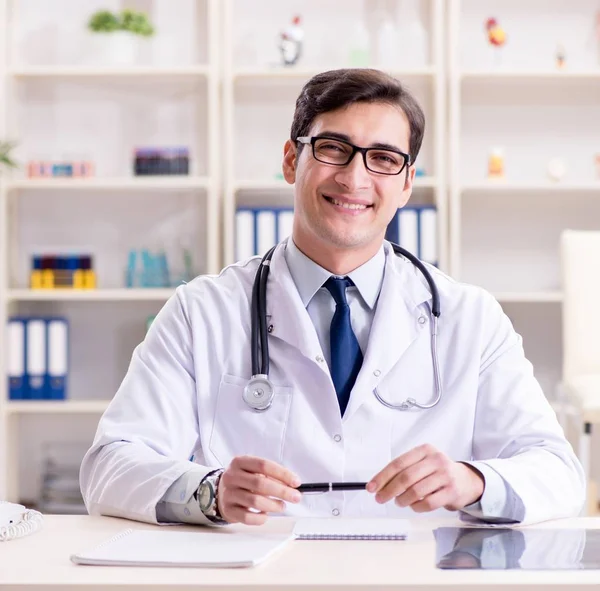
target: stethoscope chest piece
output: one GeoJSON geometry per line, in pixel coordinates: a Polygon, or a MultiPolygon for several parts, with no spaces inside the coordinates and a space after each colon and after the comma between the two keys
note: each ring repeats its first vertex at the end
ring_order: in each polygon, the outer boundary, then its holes
{"type": "Polygon", "coordinates": [[[273,386],[267,375],[258,374],[252,376],[244,389],[243,396],[244,400],[251,409],[258,411],[263,411],[268,409],[272,404],[274,397],[274,391],[273,386]]]}

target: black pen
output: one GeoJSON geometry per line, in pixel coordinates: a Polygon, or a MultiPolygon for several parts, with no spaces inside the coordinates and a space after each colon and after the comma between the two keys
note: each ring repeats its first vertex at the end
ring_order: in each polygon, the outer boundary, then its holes
{"type": "Polygon", "coordinates": [[[305,483],[296,488],[300,492],[327,492],[345,490],[365,490],[367,483],[365,482],[336,482],[332,483],[305,483]]]}

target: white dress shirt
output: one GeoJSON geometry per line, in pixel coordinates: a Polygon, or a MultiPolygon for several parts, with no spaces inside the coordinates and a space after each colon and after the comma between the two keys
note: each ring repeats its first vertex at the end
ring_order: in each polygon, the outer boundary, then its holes
{"type": "MultiPolygon", "coordinates": [[[[323,285],[332,274],[304,255],[290,238],[287,243],[285,258],[291,275],[314,326],[325,358],[329,366],[331,361],[330,342],[330,325],[335,309],[335,303],[330,293],[323,285]]],[[[350,309],[352,327],[364,356],[384,275],[385,263],[385,253],[383,245],[374,257],[347,275],[355,284],[347,289],[347,298],[350,309]]],[[[477,469],[485,479],[485,489],[480,501],[464,508],[461,513],[464,519],[483,520],[493,522],[517,522],[523,520],[524,510],[522,502],[505,480],[493,469],[479,463],[477,469]]],[[[203,515],[193,494],[199,485],[203,472],[190,470],[173,483],[157,506],[157,517],[159,522],[206,523],[206,519],[203,515]]]]}

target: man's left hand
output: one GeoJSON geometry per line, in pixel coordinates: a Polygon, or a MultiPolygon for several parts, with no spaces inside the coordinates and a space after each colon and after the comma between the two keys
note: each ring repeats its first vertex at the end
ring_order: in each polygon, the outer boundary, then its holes
{"type": "Polygon", "coordinates": [[[371,479],[367,486],[368,491],[376,494],[375,498],[378,503],[385,503],[393,499],[399,507],[410,507],[416,512],[427,512],[443,507],[449,510],[459,510],[479,500],[483,494],[485,481],[483,477],[477,470],[466,464],[454,461],[431,445],[425,444],[411,450],[395,459],[371,479]]]}

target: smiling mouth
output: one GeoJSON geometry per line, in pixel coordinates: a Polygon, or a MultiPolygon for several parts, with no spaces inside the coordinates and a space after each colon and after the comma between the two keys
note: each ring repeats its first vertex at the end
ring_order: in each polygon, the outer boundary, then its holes
{"type": "Polygon", "coordinates": [[[345,209],[354,210],[364,210],[372,207],[372,205],[359,204],[343,202],[330,197],[326,195],[322,196],[330,203],[337,206],[341,207],[345,209]]]}

